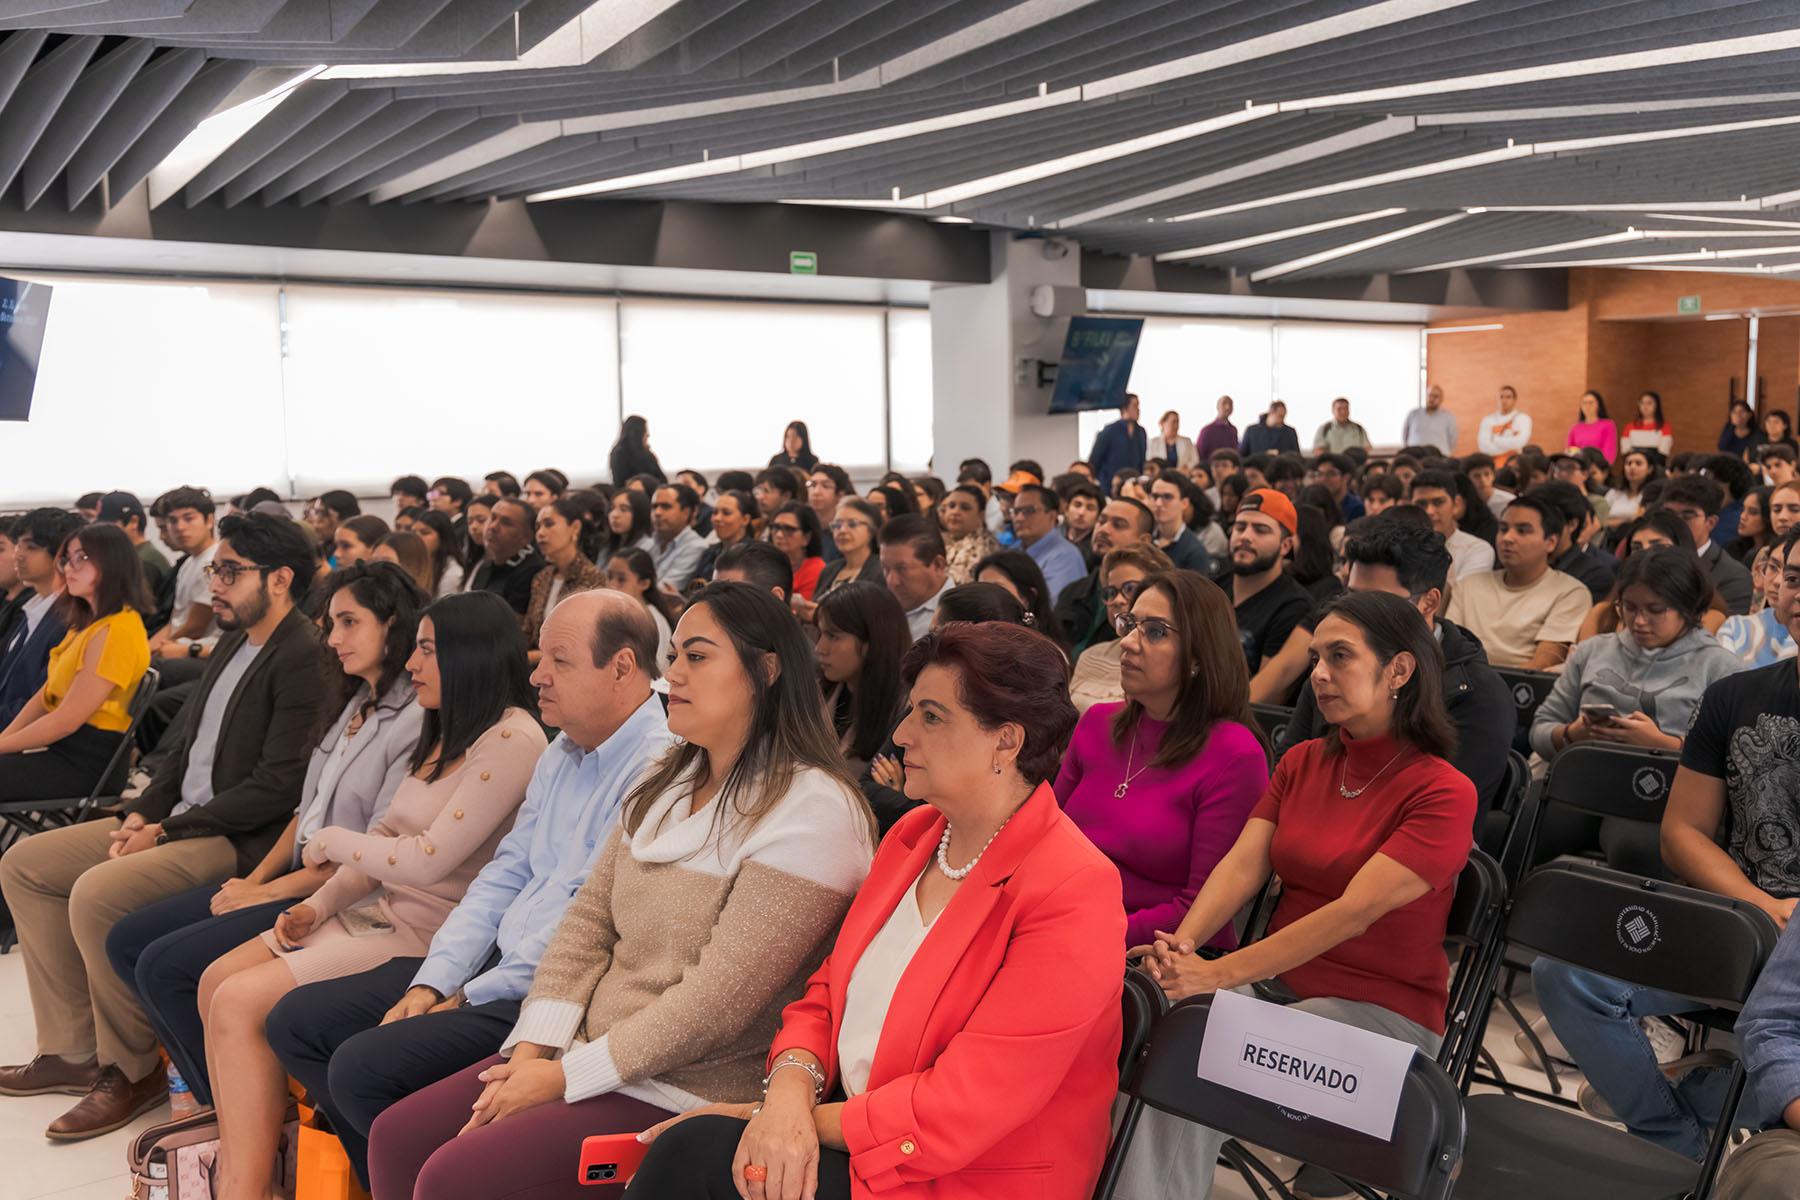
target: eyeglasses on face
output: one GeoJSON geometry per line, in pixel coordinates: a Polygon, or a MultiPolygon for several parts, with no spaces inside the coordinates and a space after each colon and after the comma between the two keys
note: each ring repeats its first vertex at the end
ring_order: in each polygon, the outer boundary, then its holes
{"type": "Polygon", "coordinates": [[[1142,585],[1141,581],[1134,580],[1125,582],[1119,585],[1111,585],[1100,588],[1100,595],[1103,602],[1110,603],[1121,598],[1128,600],[1135,599],[1142,585]]]}
{"type": "Polygon", "coordinates": [[[837,519],[830,523],[830,529],[834,532],[839,532],[870,524],[866,521],[855,519],[837,519]]]}
{"type": "Polygon", "coordinates": [[[1130,612],[1119,615],[1113,622],[1119,637],[1123,639],[1135,632],[1141,633],[1145,642],[1153,646],[1161,645],[1177,632],[1176,627],[1161,618],[1150,617],[1140,618],[1130,612]]]}
{"type": "Polygon", "coordinates": [[[90,565],[92,560],[86,553],[80,550],[74,550],[58,558],[57,563],[58,568],[65,573],[76,567],[84,567],[90,565]]]}
{"type": "Polygon", "coordinates": [[[773,533],[789,535],[798,534],[802,532],[802,527],[797,524],[776,522],[771,526],[773,533]]]}
{"type": "Polygon", "coordinates": [[[227,561],[210,563],[203,567],[203,573],[208,580],[218,579],[228,586],[233,586],[241,575],[253,571],[263,574],[268,573],[272,568],[255,564],[227,561]]]}

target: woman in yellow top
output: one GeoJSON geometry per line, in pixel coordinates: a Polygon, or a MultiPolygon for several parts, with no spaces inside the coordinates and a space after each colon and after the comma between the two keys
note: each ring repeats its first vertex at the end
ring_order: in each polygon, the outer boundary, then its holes
{"type": "Polygon", "coordinates": [[[45,800],[86,795],[96,784],[129,725],[128,707],[150,662],[147,636],[140,613],[151,608],[140,559],[126,534],[115,525],[89,525],[70,535],[59,549],[56,560],[65,588],[57,600],[70,631],[50,653],[45,684],[0,734],[0,801],[45,800]]]}

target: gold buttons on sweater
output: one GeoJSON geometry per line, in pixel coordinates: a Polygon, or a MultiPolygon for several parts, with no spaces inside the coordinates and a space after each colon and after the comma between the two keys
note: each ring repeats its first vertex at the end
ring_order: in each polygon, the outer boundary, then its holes
{"type": "Polygon", "coordinates": [[[387,860],[389,865],[397,865],[397,856],[393,855],[389,855],[387,860]]]}
{"type": "Polygon", "coordinates": [[[910,1155],[916,1152],[916,1144],[911,1140],[905,1140],[900,1144],[900,1149],[903,1154],[910,1155]]]}
{"type": "Polygon", "coordinates": [[[511,730],[502,730],[501,735],[502,739],[509,739],[511,735],[511,730]]]}
{"type": "Polygon", "coordinates": [[[427,845],[425,848],[425,852],[428,856],[435,854],[435,846],[431,845],[427,845]]]}
{"type": "Polygon", "coordinates": [[[353,861],[361,862],[362,854],[360,850],[353,853],[353,861]]]}
{"type": "Polygon", "coordinates": [[[460,809],[454,811],[453,815],[453,819],[460,820],[464,818],[464,810],[460,809]]]}
{"type": "Polygon", "coordinates": [[[491,772],[483,770],[480,776],[481,781],[485,782],[491,780],[491,772]]]}

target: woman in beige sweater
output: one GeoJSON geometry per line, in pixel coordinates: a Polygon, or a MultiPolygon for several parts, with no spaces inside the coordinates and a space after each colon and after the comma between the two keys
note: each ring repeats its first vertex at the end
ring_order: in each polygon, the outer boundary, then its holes
{"type": "Polygon", "coordinates": [[[371,1132],[370,1179],[376,1199],[583,1195],[576,1171],[585,1135],[640,1131],[668,1116],[713,1102],[760,1096],[764,1051],[782,1012],[820,961],[873,857],[875,823],[850,777],[819,703],[814,658],[796,623],[765,589],[728,581],[702,589],[680,619],[669,669],[669,730],[683,739],[629,794],[612,837],[556,930],[503,1053],[403,1100],[378,1117],[371,1132]]]}
{"type": "Polygon", "coordinates": [[[531,712],[532,697],[518,617],[496,594],[479,592],[446,597],[420,618],[416,649],[407,665],[426,719],[409,770],[384,816],[366,832],[332,825],[320,830],[305,847],[305,862],[312,866],[335,865],[334,875],[309,898],[281,912],[272,930],[217,959],[200,978],[198,1001],[206,1032],[206,1052],[220,1126],[220,1200],[267,1200],[286,1094],[286,1073],[266,1041],[263,1023],[276,1001],[297,986],[362,972],[398,956],[423,956],[435,932],[510,828],[546,739],[531,712]]]}

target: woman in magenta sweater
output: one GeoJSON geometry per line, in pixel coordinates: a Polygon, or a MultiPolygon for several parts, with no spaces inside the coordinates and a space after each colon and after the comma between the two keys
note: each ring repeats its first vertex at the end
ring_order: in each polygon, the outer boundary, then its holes
{"type": "MultiPolygon", "coordinates": [[[[1080,720],[1054,787],[1068,816],[1118,867],[1124,882],[1128,946],[1145,944],[1180,922],[1216,864],[1236,841],[1268,782],[1268,761],[1253,729],[1248,698],[1249,680],[1230,603],[1221,589],[1193,573],[1170,571],[1145,578],[1131,610],[1116,620],[1121,644],[1120,675],[1126,702],[1095,704],[1080,720]]],[[[1228,923],[1207,944],[1230,950],[1237,942],[1228,923]]]]}
{"type": "Polygon", "coordinates": [[[1591,446],[1600,449],[1609,464],[1618,454],[1619,435],[1614,422],[1608,417],[1604,400],[1597,391],[1587,390],[1578,399],[1578,418],[1571,428],[1567,440],[1567,452],[1578,455],[1582,448],[1591,446]]]}

